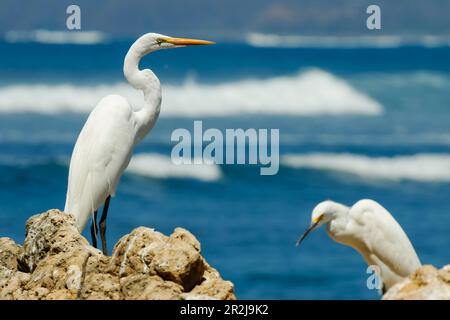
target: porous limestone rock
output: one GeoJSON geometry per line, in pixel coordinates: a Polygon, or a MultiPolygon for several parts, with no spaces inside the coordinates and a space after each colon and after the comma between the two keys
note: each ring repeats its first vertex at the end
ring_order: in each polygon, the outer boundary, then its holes
{"type": "Polygon", "coordinates": [[[450,300],[450,265],[445,266],[439,270],[430,265],[424,265],[407,278],[394,286],[383,296],[383,299],[388,300],[450,300]]]}
{"type": "Polygon", "coordinates": [[[0,299],[178,299],[235,299],[233,283],[222,279],[217,271],[209,265],[201,255],[200,242],[187,230],[178,227],[169,237],[150,228],[140,227],[120,239],[114,248],[111,257],[104,256],[100,251],[90,246],[88,241],[79,233],[73,215],[54,209],[28,219],[26,227],[26,238],[22,248],[9,238],[0,238],[0,299]]]}

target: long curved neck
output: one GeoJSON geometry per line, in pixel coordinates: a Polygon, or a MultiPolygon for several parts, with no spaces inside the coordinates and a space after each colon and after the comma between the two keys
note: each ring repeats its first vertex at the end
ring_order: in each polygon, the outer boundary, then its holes
{"type": "Polygon", "coordinates": [[[348,233],[349,212],[350,208],[346,206],[339,203],[334,203],[332,207],[330,207],[329,221],[327,224],[327,231],[330,237],[339,243],[347,245],[359,250],[355,245],[352,235],[348,233]]]}
{"type": "Polygon", "coordinates": [[[125,58],[123,70],[125,77],[133,88],[143,91],[144,97],[144,104],[142,108],[134,113],[136,120],[136,136],[135,143],[140,142],[154,125],[159,115],[161,100],[161,88],[159,80],[151,70],[139,70],[139,63],[142,57],[153,50],[145,50],[144,45],[139,38],[130,48],[125,58]]]}
{"type": "Polygon", "coordinates": [[[333,219],[336,219],[346,217],[350,209],[350,208],[342,204],[335,202],[334,204],[333,202],[333,207],[331,209],[331,213],[333,217],[333,219]]]}

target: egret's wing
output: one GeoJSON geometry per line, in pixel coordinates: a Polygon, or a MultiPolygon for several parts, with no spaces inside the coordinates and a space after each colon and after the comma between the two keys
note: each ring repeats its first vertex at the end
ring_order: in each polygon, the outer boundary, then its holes
{"type": "Polygon", "coordinates": [[[84,227],[91,214],[101,206],[109,195],[114,195],[117,184],[130,159],[135,137],[135,124],[132,109],[124,98],[115,95],[103,98],[91,113],[80,134],[75,145],[70,164],[68,188],[65,211],[72,213],[77,217],[80,228],[84,227]]]}
{"type": "Polygon", "coordinates": [[[409,239],[401,227],[388,211],[376,202],[369,200],[362,200],[357,203],[350,209],[349,214],[354,225],[348,227],[354,229],[353,232],[360,238],[359,240],[367,246],[367,251],[374,263],[378,261],[393,273],[398,276],[405,277],[421,266],[420,261],[409,239]]]}

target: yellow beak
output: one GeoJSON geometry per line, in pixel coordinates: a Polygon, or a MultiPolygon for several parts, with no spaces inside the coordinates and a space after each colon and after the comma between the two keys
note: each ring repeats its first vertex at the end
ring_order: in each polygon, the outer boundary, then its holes
{"type": "Polygon", "coordinates": [[[184,46],[193,45],[208,45],[215,44],[215,42],[204,40],[195,39],[179,38],[162,38],[161,40],[165,42],[170,43],[176,45],[184,46]]]}

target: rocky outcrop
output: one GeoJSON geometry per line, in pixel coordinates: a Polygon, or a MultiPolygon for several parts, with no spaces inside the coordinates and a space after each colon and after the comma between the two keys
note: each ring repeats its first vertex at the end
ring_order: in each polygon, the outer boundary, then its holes
{"type": "Polygon", "coordinates": [[[382,298],[386,300],[450,300],[450,265],[448,265],[439,270],[430,265],[425,265],[401,282],[392,287],[382,298]]]}
{"type": "Polygon", "coordinates": [[[222,279],[218,272],[207,263],[201,254],[199,241],[188,231],[179,227],[169,236],[148,228],[140,227],[120,239],[115,246],[111,257],[104,256],[100,251],[90,246],[88,242],[78,231],[73,216],[57,210],[51,210],[45,213],[31,217],[27,222],[25,243],[21,247],[9,238],[0,238],[0,299],[235,299],[233,284],[222,279]]]}

